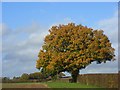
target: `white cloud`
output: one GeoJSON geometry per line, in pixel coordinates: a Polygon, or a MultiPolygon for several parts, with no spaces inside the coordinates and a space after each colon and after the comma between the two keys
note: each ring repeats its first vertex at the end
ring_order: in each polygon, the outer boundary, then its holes
{"type": "Polygon", "coordinates": [[[0,36],[2,36],[2,24],[0,22],[0,36]]]}
{"type": "MultiPolygon", "coordinates": [[[[3,72],[4,77],[6,75],[10,77],[17,76],[25,72],[28,73],[32,72],[38,69],[35,68],[35,66],[38,54],[39,51],[43,43],[44,38],[48,33],[48,27],[45,27],[37,23],[32,23],[32,24],[23,28],[19,28],[15,30],[11,30],[12,32],[13,33],[3,34],[4,41],[3,42],[3,72]]],[[[6,28],[6,31],[8,31],[8,28],[6,28]]]]}
{"type": "Polygon", "coordinates": [[[84,74],[89,73],[117,73],[118,71],[118,62],[114,61],[110,62],[108,62],[100,64],[96,64],[96,62],[94,62],[90,65],[84,69],[82,69],[80,73],[84,74]]]}
{"type": "Polygon", "coordinates": [[[99,21],[98,23],[98,27],[101,29],[103,29],[105,34],[107,35],[113,44],[113,46],[116,42],[118,45],[118,13],[117,15],[118,11],[116,11],[114,15],[113,16],[113,17],[99,21]]]}
{"type": "Polygon", "coordinates": [[[5,35],[3,36],[10,34],[8,33],[12,33],[13,32],[9,29],[11,28],[8,28],[6,24],[2,23],[0,23],[0,36],[5,35]]]}

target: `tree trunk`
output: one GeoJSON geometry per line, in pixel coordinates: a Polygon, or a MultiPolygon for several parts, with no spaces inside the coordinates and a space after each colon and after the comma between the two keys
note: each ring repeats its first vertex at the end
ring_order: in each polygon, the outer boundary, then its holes
{"type": "Polygon", "coordinates": [[[71,74],[72,78],[72,83],[76,83],[77,82],[77,78],[79,74],[79,70],[75,70],[77,71],[73,71],[71,74]]]}

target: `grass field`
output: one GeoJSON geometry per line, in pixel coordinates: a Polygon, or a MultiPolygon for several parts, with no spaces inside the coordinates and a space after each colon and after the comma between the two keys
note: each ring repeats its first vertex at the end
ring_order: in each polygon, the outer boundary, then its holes
{"type": "Polygon", "coordinates": [[[4,88],[99,88],[95,86],[89,86],[91,85],[87,86],[89,85],[85,85],[78,83],[73,83],[59,82],[47,82],[43,83],[3,83],[2,86],[4,88]]]}

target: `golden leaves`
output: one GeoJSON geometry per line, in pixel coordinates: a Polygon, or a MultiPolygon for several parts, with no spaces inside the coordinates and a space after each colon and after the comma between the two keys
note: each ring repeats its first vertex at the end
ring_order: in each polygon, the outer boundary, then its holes
{"type": "Polygon", "coordinates": [[[86,67],[87,65],[93,61],[98,60],[102,62],[104,58],[104,60],[112,60],[114,57],[114,48],[111,47],[111,44],[108,38],[104,33],[103,30],[94,30],[85,26],[80,25],[76,25],[73,23],[69,23],[66,25],[53,26],[49,31],[51,33],[45,37],[44,44],[42,50],[40,50],[38,57],[39,58],[36,63],[36,67],[38,68],[43,67],[50,70],[54,70],[58,68],[56,67],[62,67],[63,71],[66,70],[70,71],[71,70],[74,68],[75,69],[81,69],[82,67],[86,67]]]}
{"type": "Polygon", "coordinates": [[[54,67],[51,65],[49,65],[45,68],[50,71],[54,70],[54,67]]]}

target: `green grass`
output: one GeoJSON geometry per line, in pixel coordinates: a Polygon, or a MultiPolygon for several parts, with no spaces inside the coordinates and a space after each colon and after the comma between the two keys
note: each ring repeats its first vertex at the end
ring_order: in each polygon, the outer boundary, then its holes
{"type": "Polygon", "coordinates": [[[74,83],[62,82],[46,82],[45,85],[46,83],[48,87],[53,88],[99,88],[99,87],[88,85],[86,85],[78,83],[74,83]]]}

